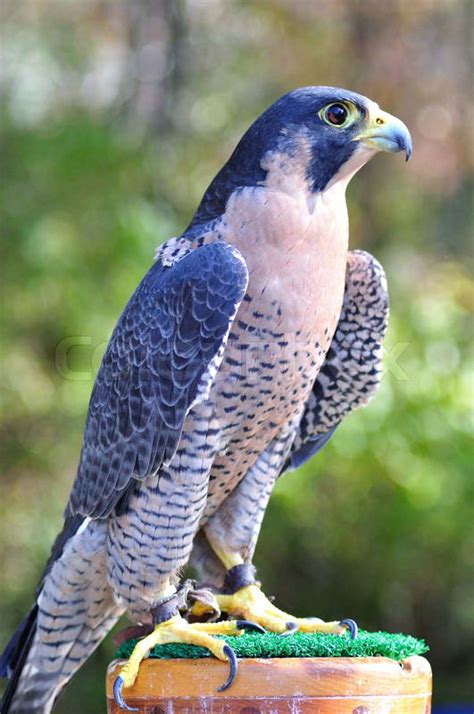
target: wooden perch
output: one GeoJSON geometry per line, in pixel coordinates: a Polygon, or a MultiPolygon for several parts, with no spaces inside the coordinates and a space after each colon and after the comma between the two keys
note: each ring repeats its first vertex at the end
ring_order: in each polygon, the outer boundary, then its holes
{"type": "MultiPolygon", "coordinates": [[[[142,663],[136,685],[123,691],[127,705],[137,707],[141,714],[308,714],[428,714],[431,710],[431,669],[427,660],[420,656],[412,656],[401,662],[382,657],[358,658],[328,658],[240,659],[238,676],[232,687],[223,692],[216,692],[228,674],[225,665],[211,658],[166,660],[148,659],[142,663]]],[[[114,701],[112,691],[113,682],[124,660],[114,660],[109,667],[107,678],[107,714],[124,714],[114,701]]]]}

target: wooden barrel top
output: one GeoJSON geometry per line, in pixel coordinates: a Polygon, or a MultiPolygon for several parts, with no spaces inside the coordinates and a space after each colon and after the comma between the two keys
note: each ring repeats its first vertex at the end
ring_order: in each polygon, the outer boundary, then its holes
{"type": "MultiPolygon", "coordinates": [[[[226,664],[213,659],[182,659],[170,660],[148,659],[142,663],[137,681],[133,687],[124,690],[124,698],[128,704],[147,714],[194,714],[198,712],[213,714],[310,714],[427,714],[431,709],[431,669],[427,660],[420,656],[413,656],[401,662],[382,657],[364,658],[239,659],[239,672],[233,685],[223,693],[216,690],[227,677],[228,671],[226,664]]],[[[120,714],[121,710],[114,704],[112,692],[113,682],[124,661],[116,660],[110,664],[107,676],[107,698],[109,714],[120,714]]]]}

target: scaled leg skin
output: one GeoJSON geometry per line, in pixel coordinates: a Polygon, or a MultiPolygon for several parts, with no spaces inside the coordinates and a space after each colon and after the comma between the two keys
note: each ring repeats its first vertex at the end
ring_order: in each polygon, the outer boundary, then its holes
{"type": "MultiPolygon", "coordinates": [[[[251,563],[263,517],[274,483],[288,452],[289,439],[274,442],[260,457],[238,486],[202,528],[210,547],[226,570],[222,591],[216,598],[220,609],[232,617],[241,617],[255,622],[273,632],[280,633],[295,631],[340,634],[349,633],[352,638],[357,637],[357,626],[354,620],[348,619],[325,622],[318,618],[297,618],[281,610],[271,603],[255,580],[255,569],[251,563]]],[[[206,604],[195,603],[192,613],[201,616],[206,610],[206,604]]],[[[209,552],[206,558],[199,563],[209,566],[209,552]]],[[[206,573],[201,573],[206,582],[206,573]]],[[[214,566],[213,572],[219,572],[214,566]]]]}
{"type": "Polygon", "coordinates": [[[223,640],[216,639],[213,635],[240,635],[247,629],[253,630],[260,629],[256,624],[243,620],[230,620],[214,623],[189,623],[182,618],[179,611],[186,607],[187,582],[171,595],[165,595],[158,605],[151,610],[154,627],[153,631],[138,642],[128,660],[121,670],[114,683],[114,696],[117,703],[121,708],[127,711],[135,711],[125,702],[123,689],[133,686],[136,680],[141,662],[156,645],[172,643],[184,643],[203,647],[207,649],[217,658],[223,661],[228,661],[230,665],[229,675],[223,684],[219,688],[219,692],[227,689],[233,682],[237,674],[237,658],[231,646],[223,640]]]}
{"type": "MultiPolygon", "coordinates": [[[[237,661],[234,651],[227,643],[212,636],[216,634],[228,634],[237,635],[243,633],[235,621],[228,621],[220,623],[202,623],[188,624],[177,612],[167,619],[156,624],[152,633],[140,640],[136,645],[129,659],[121,670],[114,683],[114,697],[118,705],[127,712],[136,710],[125,702],[123,689],[130,687],[134,684],[142,661],[156,645],[170,643],[186,643],[206,647],[217,659],[230,662],[230,670],[228,678],[218,690],[222,691],[231,685],[237,673],[237,661]]],[[[162,604],[165,612],[168,608],[169,599],[162,604]]]]}
{"type": "Polygon", "coordinates": [[[255,581],[255,569],[253,565],[243,562],[233,566],[227,571],[224,583],[224,593],[217,595],[216,599],[221,610],[234,617],[236,616],[250,618],[268,630],[281,634],[294,631],[307,632],[317,632],[329,634],[343,634],[348,632],[353,639],[357,636],[357,626],[354,620],[348,619],[326,622],[318,618],[301,618],[295,617],[281,610],[272,604],[260,588],[260,584],[255,581]]]}

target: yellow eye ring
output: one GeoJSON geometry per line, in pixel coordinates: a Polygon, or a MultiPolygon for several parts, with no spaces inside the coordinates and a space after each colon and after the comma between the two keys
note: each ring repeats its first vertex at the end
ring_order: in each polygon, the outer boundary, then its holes
{"type": "Polygon", "coordinates": [[[353,115],[352,107],[350,107],[346,102],[333,102],[325,107],[320,111],[319,115],[324,122],[336,128],[344,128],[350,123],[352,123],[353,115]]]}

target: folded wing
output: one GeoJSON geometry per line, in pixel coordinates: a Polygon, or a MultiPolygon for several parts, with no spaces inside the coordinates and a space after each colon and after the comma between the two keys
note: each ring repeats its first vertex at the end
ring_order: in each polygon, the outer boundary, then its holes
{"type": "Polygon", "coordinates": [[[230,328],[247,286],[248,274],[245,263],[239,252],[227,244],[219,241],[193,250],[172,265],[156,262],[144,278],[127,305],[113,333],[96,380],[90,401],[80,462],[67,510],[68,515],[80,514],[97,518],[107,516],[127,494],[134,481],[155,473],[171,459],[177,448],[184,420],[191,406],[204,397],[210,387],[221,359],[230,328]]]}
{"type": "Polygon", "coordinates": [[[300,422],[298,432],[283,471],[300,466],[317,453],[329,440],[344,417],[356,409],[368,403],[378,389],[382,372],[382,345],[387,326],[389,309],[385,273],[379,262],[371,255],[362,251],[351,251],[348,255],[344,301],[338,325],[324,363],[319,373],[300,422]]]}

